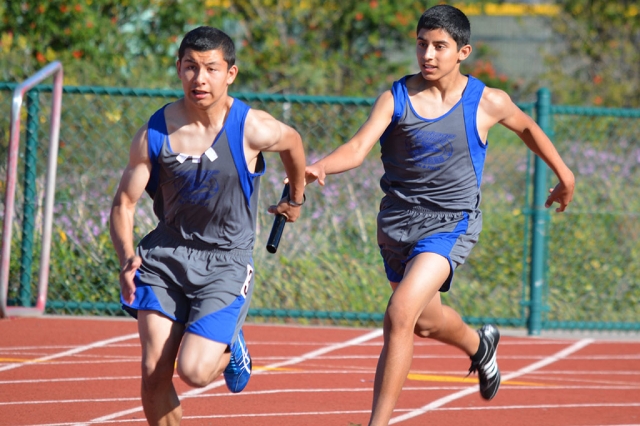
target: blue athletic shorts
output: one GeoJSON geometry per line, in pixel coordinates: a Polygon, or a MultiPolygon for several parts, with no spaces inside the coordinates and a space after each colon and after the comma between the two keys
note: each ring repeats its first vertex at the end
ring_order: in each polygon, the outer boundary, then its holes
{"type": "Polygon", "coordinates": [[[121,300],[124,309],[135,318],[138,310],[151,310],[156,311],[175,321],[185,324],[187,331],[217,342],[230,344],[234,341],[246,318],[254,285],[254,269],[251,251],[245,250],[226,251],[207,248],[201,243],[185,240],[175,235],[155,229],[142,240],[137,249],[137,253],[142,259],[142,265],[135,275],[136,292],[134,302],[130,305],[121,300]]]}
{"type": "Polygon", "coordinates": [[[377,221],[378,227],[377,237],[387,276],[390,282],[400,282],[404,275],[406,264],[418,254],[427,252],[440,254],[448,260],[451,267],[451,274],[439,290],[445,292],[449,290],[455,269],[464,262],[477,242],[482,226],[482,217],[480,209],[470,212],[451,212],[433,211],[420,206],[411,205],[385,197],[382,201],[377,221]]]}

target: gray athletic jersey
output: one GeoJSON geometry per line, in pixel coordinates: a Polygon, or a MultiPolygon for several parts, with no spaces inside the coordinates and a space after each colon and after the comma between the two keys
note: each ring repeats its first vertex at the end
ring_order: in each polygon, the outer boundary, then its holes
{"type": "Polygon", "coordinates": [[[265,173],[265,162],[260,153],[255,173],[248,170],[244,154],[243,142],[244,124],[249,107],[235,98],[223,128],[207,150],[200,156],[183,155],[172,150],[164,116],[165,107],[157,111],[150,119],[148,125],[149,152],[152,164],[152,172],[147,191],[154,199],[154,211],[161,224],[181,235],[183,239],[205,244],[213,249],[232,250],[252,250],[254,245],[259,183],[259,177],[265,173]]]}
{"type": "Polygon", "coordinates": [[[393,84],[392,89],[394,100],[394,115],[391,123],[381,138],[381,156],[385,171],[380,183],[383,192],[389,197],[436,211],[471,211],[479,207],[480,199],[480,184],[485,160],[487,145],[482,142],[478,134],[476,120],[478,105],[485,86],[482,82],[470,76],[460,101],[447,113],[437,119],[426,119],[419,116],[413,108],[407,91],[406,80],[411,76],[406,76],[393,84]]]}

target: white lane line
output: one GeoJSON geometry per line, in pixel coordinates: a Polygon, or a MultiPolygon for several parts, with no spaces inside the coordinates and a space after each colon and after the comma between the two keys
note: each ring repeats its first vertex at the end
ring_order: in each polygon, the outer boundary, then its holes
{"type": "Polygon", "coordinates": [[[114,381],[135,380],[139,380],[141,376],[104,376],[100,377],[80,377],[62,378],[40,379],[28,379],[6,380],[0,380],[0,385],[34,384],[51,383],[77,382],[94,381],[114,381]]]}
{"type": "Polygon", "coordinates": [[[95,342],[88,345],[81,346],[59,353],[35,359],[17,363],[13,363],[6,365],[0,367],[0,372],[14,369],[25,366],[43,362],[72,355],[96,348],[106,346],[110,344],[139,337],[137,333],[135,333],[95,342]]]}
{"type": "MultiPolygon", "coordinates": [[[[363,342],[382,336],[382,329],[378,329],[371,332],[348,341],[331,345],[308,353],[298,357],[291,358],[287,360],[268,365],[262,369],[251,374],[262,374],[272,369],[297,364],[320,356],[327,353],[348,347],[358,345],[363,342]]],[[[186,398],[200,394],[214,388],[220,387],[225,383],[224,380],[218,380],[205,387],[191,390],[182,394],[182,397],[186,398]]]]}
{"type": "MultiPolygon", "coordinates": [[[[112,363],[120,364],[127,363],[140,363],[140,358],[138,357],[134,359],[98,359],[90,361],[83,361],[74,359],[70,361],[47,361],[47,366],[74,365],[95,365],[93,364],[102,365],[112,363]]],[[[32,363],[30,364],[41,362],[40,360],[19,360],[21,361],[12,360],[12,363],[0,363],[0,370],[4,364],[9,365],[27,363],[32,363]]]]}
{"type": "MultiPolygon", "coordinates": [[[[283,389],[273,389],[258,391],[244,391],[242,396],[271,395],[280,395],[294,393],[299,395],[304,393],[313,394],[325,393],[329,394],[346,393],[371,393],[371,387],[365,387],[361,388],[325,388],[315,389],[305,388],[283,389]]],[[[37,400],[2,402],[0,400],[0,406],[13,406],[49,404],[74,404],[85,403],[89,404],[105,402],[115,402],[136,401],[140,400],[139,395],[135,397],[121,398],[102,398],[80,399],[56,400],[37,400]]],[[[530,391],[569,390],[614,390],[618,391],[639,390],[640,386],[550,386],[538,387],[508,386],[502,385],[513,391],[530,391]]],[[[417,387],[403,388],[403,392],[448,391],[456,391],[465,390],[467,387],[459,386],[425,386],[423,387],[417,387]]],[[[216,394],[202,394],[193,396],[189,398],[208,398],[215,399],[235,396],[231,393],[218,393],[216,394]]],[[[496,407],[499,409],[518,408],[527,408],[527,406],[509,406],[505,407],[491,406],[485,407],[464,407],[464,409],[474,410],[477,409],[492,409],[496,407]]],[[[458,410],[458,407],[447,408],[437,408],[437,410],[458,410]]],[[[636,403],[629,403],[632,404],[640,405],[640,402],[636,403]]],[[[412,410],[406,409],[403,411],[410,411],[412,410]]]]}
{"type": "MultiPolygon", "coordinates": [[[[551,404],[529,405],[490,406],[468,407],[455,407],[437,408],[432,411],[478,411],[519,410],[560,409],[591,408],[629,408],[640,407],[640,403],[614,403],[606,402],[604,403],[570,404],[559,404],[555,405],[551,404]]],[[[323,416],[353,414],[368,414],[371,410],[344,410],[340,411],[321,411],[272,413],[248,414],[222,414],[216,415],[184,416],[182,420],[199,420],[225,418],[223,419],[242,418],[292,417],[307,416],[323,416]]],[[[105,421],[102,423],[111,424],[140,423],[147,423],[143,417],[136,419],[125,419],[105,421]]],[[[29,425],[32,426],[73,426],[75,423],[55,423],[51,424],[47,424],[29,425]]],[[[608,424],[606,425],[590,425],[593,426],[640,426],[640,424],[608,424]]],[[[396,411],[410,411],[405,409],[399,409],[396,411]]]]}
{"type": "MultiPolygon", "coordinates": [[[[352,346],[358,345],[383,335],[383,329],[377,329],[366,334],[344,342],[327,346],[300,356],[291,358],[287,360],[266,366],[264,370],[258,370],[251,373],[256,375],[268,370],[281,367],[297,364],[333,351],[352,346]]],[[[73,424],[76,426],[82,426],[94,423],[98,423],[107,421],[134,413],[143,411],[143,407],[138,407],[118,412],[108,415],[93,419],[88,422],[73,424]]],[[[224,380],[218,380],[205,387],[191,390],[180,395],[181,400],[185,398],[194,397],[214,388],[224,385],[224,380]]]]}
{"type": "MultiPolygon", "coordinates": [[[[48,350],[54,349],[58,350],[67,349],[71,349],[75,347],[74,345],[46,345],[42,346],[38,345],[32,345],[28,346],[6,346],[0,347],[0,353],[7,352],[15,351],[48,350]]],[[[127,347],[139,348],[139,344],[133,343],[127,344],[111,345],[111,347],[118,348],[129,348],[127,347]]]]}
{"type": "MultiPolygon", "coordinates": [[[[564,346],[574,343],[577,340],[556,339],[548,340],[538,337],[534,339],[524,337],[519,340],[513,340],[505,341],[500,343],[500,347],[511,346],[549,346],[547,345],[564,346]]],[[[33,346],[8,346],[0,347],[0,354],[7,352],[27,350],[49,350],[53,349],[58,350],[71,349],[75,346],[65,345],[35,345],[33,346]]],[[[303,342],[281,341],[273,340],[271,341],[262,341],[252,342],[252,347],[261,345],[268,346],[313,346],[324,347],[327,342],[303,342]]],[[[640,345],[640,337],[635,340],[622,340],[618,341],[610,340],[599,340],[592,343],[595,345],[601,345],[622,344],[626,346],[633,345],[640,345]]],[[[446,346],[446,344],[428,339],[421,339],[414,342],[414,347],[435,346],[446,346]]],[[[111,347],[118,348],[139,348],[138,342],[126,344],[112,344],[111,347]]],[[[364,342],[360,346],[375,346],[382,347],[382,342],[364,342]]],[[[591,355],[585,357],[590,359],[600,357],[606,358],[618,355],[591,355]]],[[[465,357],[462,355],[453,355],[450,357],[465,357]]],[[[628,355],[633,358],[638,355],[628,355]]]]}
{"type": "Polygon", "coordinates": [[[60,404],[72,404],[85,403],[89,404],[105,402],[119,402],[138,401],[141,399],[138,397],[126,397],[124,398],[103,398],[81,399],[57,400],[32,400],[26,401],[4,402],[0,402],[0,406],[23,405],[60,404]]]}
{"type": "MultiPolygon", "coordinates": [[[[553,355],[505,376],[501,378],[501,381],[508,381],[539,369],[562,359],[592,343],[594,339],[582,339],[571,346],[553,355]]],[[[411,412],[392,418],[389,424],[395,424],[421,415],[427,412],[440,407],[446,404],[478,391],[477,386],[473,386],[439,399],[411,412]]]]}

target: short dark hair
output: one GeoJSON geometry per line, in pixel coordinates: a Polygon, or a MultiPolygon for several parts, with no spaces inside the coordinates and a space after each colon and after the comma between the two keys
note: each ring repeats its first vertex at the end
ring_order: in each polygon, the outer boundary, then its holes
{"type": "Polygon", "coordinates": [[[224,59],[227,63],[229,68],[235,64],[236,55],[235,54],[235,46],[231,38],[225,33],[219,29],[207,26],[201,26],[188,32],[183,39],[180,45],[178,53],[178,59],[182,60],[187,49],[190,49],[199,52],[203,52],[213,50],[221,50],[224,59]]]}
{"type": "Polygon", "coordinates": [[[421,29],[432,30],[441,29],[447,32],[456,42],[458,50],[469,43],[471,34],[470,22],[465,14],[461,10],[449,5],[436,5],[426,10],[420,18],[418,23],[416,33],[419,33],[421,29]]]}

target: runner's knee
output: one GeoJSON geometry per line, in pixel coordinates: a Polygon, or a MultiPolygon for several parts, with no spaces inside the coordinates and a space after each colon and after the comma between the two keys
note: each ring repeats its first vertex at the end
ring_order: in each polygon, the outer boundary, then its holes
{"type": "Polygon", "coordinates": [[[410,332],[414,328],[415,324],[415,318],[405,309],[398,303],[390,303],[387,309],[385,321],[389,330],[397,332],[406,331],[410,332]]]}
{"type": "Polygon", "coordinates": [[[212,371],[207,367],[203,365],[205,363],[187,363],[178,359],[177,372],[180,378],[189,386],[198,388],[203,387],[208,385],[222,373],[223,368],[218,368],[212,371]]]}

